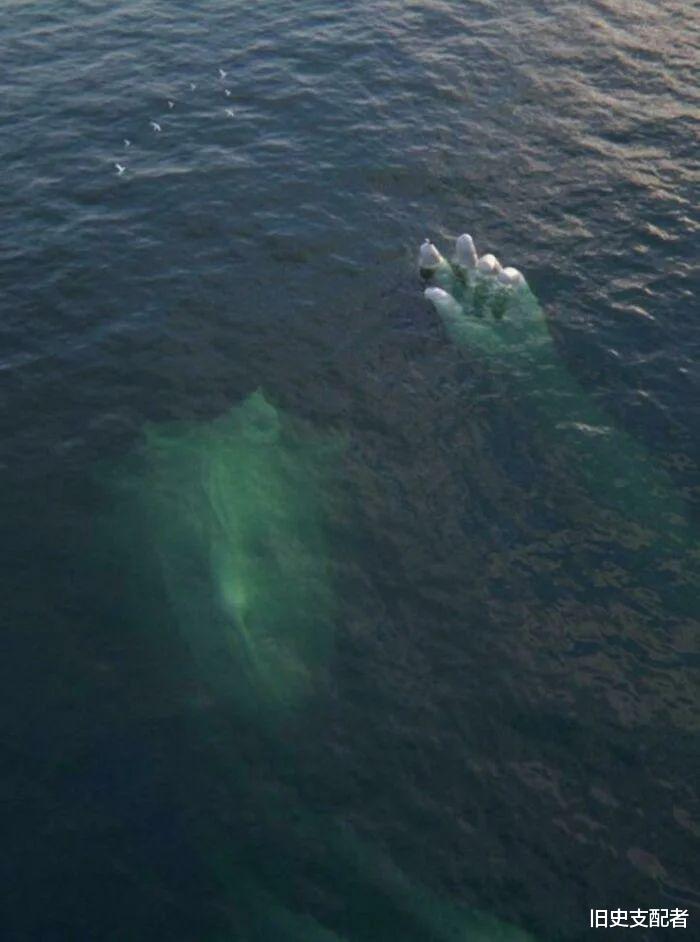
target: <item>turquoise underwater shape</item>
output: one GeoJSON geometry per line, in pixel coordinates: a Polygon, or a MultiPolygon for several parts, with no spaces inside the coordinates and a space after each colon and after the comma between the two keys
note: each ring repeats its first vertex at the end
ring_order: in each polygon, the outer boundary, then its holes
{"type": "Polygon", "coordinates": [[[215,696],[232,699],[239,709],[260,715],[301,705],[310,694],[327,666],[332,646],[336,604],[332,584],[324,516],[324,499],[344,445],[339,437],[321,436],[282,414],[258,390],[228,413],[210,421],[146,427],[139,458],[127,466],[118,482],[122,533],[134,575],[136,609],[142,596],[152,596],[152,584],[158,582],[166,611],[144,611],[143,620],[168,621],[176,626],[204,685],[215,696]]]}
{"type": "MultiPolygon", "coordinates": [[[[150,558],[141,588],[152,578],[162,579],[166,611],[146,607],[143,618],[176,624],[204,684],[280,753],[293,761],[293,747],[284,738],[274,745],[291,716],[301,719],[330,663],[337,605],[331,575],[323,493],[332,488],[345,440],[320,436],[276,409],[259,390],[224,416],[205,423],[183,423],[147,428],[140,461],[127,469],[121,483],[122,509],[131,507],[132,527],[143,547],[128,541],[132,564],[140,566],[144,551],[150,558]]],[[[234,743],[221,762],[223,774],[262,804],[269,821],[294,819],[292,838],[302,857],[313,847],[321,884],[342,896],[344,911],[336,918],[314,917],[300,909],[289,880],[254,846],[245,850],[227,838],[214,820],[202,825],[196,842],[234,917],[231,932],[217,935],[235,942],[389,942],[399,925],[406,942],[529,942],[531,936],[488,915],[453,904],[409,880],[386,853],[359,839],[342,821],[306,808],[271,791],[263,794],[234,743]]]]}

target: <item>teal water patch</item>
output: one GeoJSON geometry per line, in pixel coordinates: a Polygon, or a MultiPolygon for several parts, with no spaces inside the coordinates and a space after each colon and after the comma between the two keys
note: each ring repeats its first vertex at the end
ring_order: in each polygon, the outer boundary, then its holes
{"type": "MultiPolygon", "coordinates": [[[[216,935],[217,942],[302,942],[390,942],[396,938],[411,942],[534,942],[532,935],[488,914],[448,901],[410,878],[387,852],[362,838],[347,824],[334,815],[314,813],[301,808],[277,789],[269,788],[258,799],[264,811],[257,830],[268,815],[274,822],[273,839],[260,838],[241,844],[225,840],[219,832],[199,833],[202,847],[231,912],[231,932],[216,935]],[[304,905],[303,898],[312,886],[313,913],[304,905]]],[[[242,763],[236,774],[239,782],[251,773],[242,763]]],[[[262,792],[253,775],[247,785],[262,792]]]]}
{"type": "Polygon", "coordinates": [[[118,499],[111,530],[119,532],[128,561],[132,608],[146,631],[168,622],[176,626],[193,658],[199,677],[210,690],[238,701],[239,708],[253,711],[286,709],[303,703],[325,671],[331,650],[336,606],[329,565],[327,535],[324,522],[329,483],[343,447],[340,439],[324,438],[277,410],[259,390],[225,415],[206,423],[184,423],[146,428],[141,452],[110,478],[118,499]]]}

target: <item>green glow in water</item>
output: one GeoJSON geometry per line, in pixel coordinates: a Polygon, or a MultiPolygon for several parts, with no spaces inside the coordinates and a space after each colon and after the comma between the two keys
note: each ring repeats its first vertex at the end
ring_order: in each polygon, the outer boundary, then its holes
{"type": "Polygon", "coordinates": [[[254,709],[295,706],[304,700],[323,671],[330,654],[335,606],[328,561],[323,503],[329,478],[340,454],[340,444],[322,440],[277,411],[259,390],[226,415],[205,424],[181,424],[146,429],[142,463],[127,475],[131,514],[139,523],[143,550],[152,555],[166,591],[170,618],[176,623],[194,658],[204,682],[254,709]]]}
{"type": "Polygon", "coordinates": [[[346,825],[331,816],[304,813],[297,808],[285,809],[276,795],[270,799],[279,821],[292,821],[293,840],[287,835],[287,845],[299,848],[297,861],[272,859],[268,852],[263,858],[248,850],[244,864],[238,859],[236,850],[222,843],[218,835],[210,834],[205,842],[221,887],[228,892],[235,915],[235,930],[228,942],[251,939],[257,942],[393,942],[396,938],[408,942],[533,942],[532,935],[491,915],[449,902],[409,878],[386,853],[359,837],[346,825]],[[294,887],[306,879],[312,880],[322,905],[314,917],[300,910],[294,887]]]}

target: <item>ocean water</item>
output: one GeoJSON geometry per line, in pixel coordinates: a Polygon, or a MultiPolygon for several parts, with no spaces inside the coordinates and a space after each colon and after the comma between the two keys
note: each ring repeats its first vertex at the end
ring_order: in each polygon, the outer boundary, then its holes
{"type": "MultiPolygon", "coordinates": [[[[3,582],[0,736],[4,825],[2,938],[17,940],[426,942],[594,939],[589,909],[687,909],[690,938],[700,921],[697,578],[699,567],[698,97],[700,13],[677,0],[329,2],[6,2],[0,20],[1,279],[0,356],[3,582]],[[621,509],[611,469],[585,461],[553,410],[549,373],[515,375],[476,348],[455,343],[421,293],[416,246],[428,236],[446,251],[462,231],[525,274],[546,318],[556,369],[609,422],[604,434],[641,469],[634,504],[621,509]],[[653,467],[672,495],[661,513],[643,491],[653,467]]],[[[639,927],[635,939],[665,938],[663,930],[639,927]]]]}

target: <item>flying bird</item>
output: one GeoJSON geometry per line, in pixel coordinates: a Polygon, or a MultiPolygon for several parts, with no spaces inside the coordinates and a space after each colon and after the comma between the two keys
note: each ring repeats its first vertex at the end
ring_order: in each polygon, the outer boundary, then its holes
{"type": "Polygon", "coordinates": [[[117,175],[122,175],[126,169],[127,168],[119,163],[115,163],[114,165],[117,170],[117,175]]]}
{"type": "Polygon", "coordinates": [[[174,101],[168,100],[167,104],[170,109],[174,108],[175,103],[173,102],[174,101]]]}
{"type": "Polygon", "coordinates": [[[196,86],[197,87],[195,83],[190,83],[190,88],[192,91],[196,90],[196,86]]]}
{"type": "Polygon", "coordinates": [[[221,68],[219,68],[219,74],[221,79],[225,78],[227,74],[227,72],[221,68]]]}
{"type": "Polygon", "coordinates": [[[150,124],[154,131],[159,133],[162,129],[160,124],[154,121],[151,121],[150,124]]]}
{"type": "Polygon", "coordinates": [[[231,96],[231,92],[230,89],[226,88],[227,89],[224,89],[226,97],[230,97],[231,96]]]}
{"type": "Polygon", "coordinates": [[[124,139],[124,144],[127,148],[131,145],[131,141],[128,139],[124,139]]]}
{"type": "Polygon", "coordinates": [[[227,108],[226,110],[226,114],[230,117],[234,117],[234,112],[231,108],[227,108]]]}

